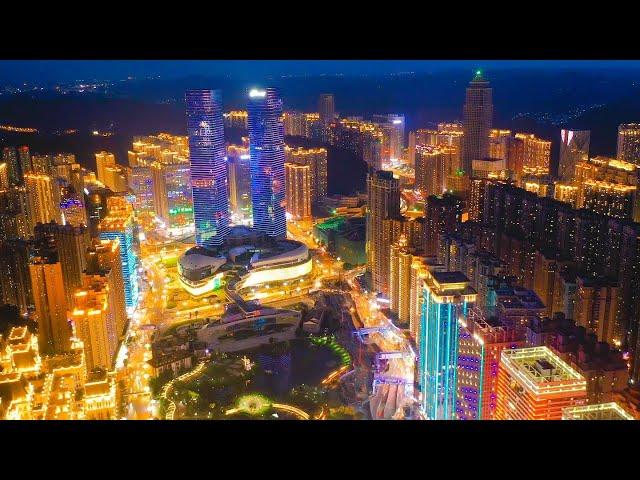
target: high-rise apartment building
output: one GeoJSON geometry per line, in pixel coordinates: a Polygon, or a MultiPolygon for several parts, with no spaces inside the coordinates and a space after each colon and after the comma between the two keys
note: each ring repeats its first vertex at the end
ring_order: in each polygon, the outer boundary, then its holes
{"type": "Polygon", "coordinates": [[[492,90],[487,82],[479,69],[466,90],[466,99],[463,112],[463,126],[464,132],[462,154],[462,163],[461,167],[468,176],[470,174],[473,160],[488,157],[489,155],[489,137],[492,124],[493,113],[492,94],[492,90]]]}
{"type": "Polygon", "coordinates": [[[86,363],[88,371],[100,368],[108,371],[112,369],[116,353],[118,342],[115,320],[115,312],[110,302],[109,287],[107,279],[99,275],[84,275],[81,288],[74,290],[72,306],[69,312],[69,320],[72,322],[75,334],[84,344],[86,363]]]}
{"type": "Polygon", "coordinates": [[[393,178],[392,171],[378,171],[367,176],[368,203],[367,212],[367,268],[371,273],[373,290],[387,294],[389,285],[389,263],[391,243],[393,242],[393,235],[391,223],[386,220],[400,218],[400,189],[398,180],[393,178]]]}
{"type": "Polygon", "coordinates": [[[334,94],[325,94],[320,95],[318,103],[318,109],[320,121],[325,125],[327,125],[335,119],[335,105],[334,94]]]}
{"type": "Polygon", "coordinates": [[[196,238],[197,245],[207,247],[217,247],[221,245],[229,230],[229,217],[226,157],[221,93],[217,90],[188,90],[186,94],[187,116],[187,129],[189,137],[189,151],[191,166],[191,180],[196,238]]]}
{"type": "Polygon", "coordinates": [[[307,220],[311,218],[311,169],[309,165],[300,165],[292,163],[285,163],[285,172],[286,210],[294,219],[303,220],[307,220]]]}
{"type": "Polygon", "coordinates": [[[407,239],[403,234],[399,240],[393,243],[390,250],[390,256],[389,307],[392,312],[397,316],[398,324],[402,326],[409,326],[411,309],[412,267],[414,257],[407,245],[407,239]]]}
{"type": "Polygon", "coordinates": [[[417,145],[415,151],[415,188],[421,192],[424,198],[433,195],[441,195],[444,191],[446,187],[446,178],[451,160],[448,153],[442,148],[430,146],[417,145]]]}
{"type": "Polygon", "coordinates": [[[452,420],[456,418],[456,405],[458,374],[458,348],[460,321],[465,319],[469,309],[476,300],[476,291],[469,286],[469,280],[460,272],[427,272],[422,284],[423,297],[418,362],[419,378],[418,382],[422,396],[422,410],[428,420],[452,420]]]}
{"type": "Polygon", "coordinates": [[[29,306],[33,305],[33,300],[31,280],[29,268],[29,264],[32,247],[31,243],[25,240],[19,239],[10,239],[0,242],[0,291],[2,303],[17,306],[21,315],[27,313],[29,306]]]}
{"type": "Polygon", "coordinates": [[[30,223],[30,232],[38,222],[43,223],[47,223],[51,221],[60,222],[60,194],[59,187],[49,175],[29,173],[24,175],[28,214],[28,219],[30,223]]]}
{"type": "Polygon", "coordinates": [[[69,350],[71,342],[72,331],[67,319],[67,305],[62,266],[56,257],[55,252],[49,252],[45,255],[34,257],[29,265],[31,284],[35,309],[35,315],[38,326],[38,338],[41,352],[51,354],[55,353],[60,354],[69,350]]]}
{"type": "Polygon", "coordinates": [[[298,148],[292,148],[285,146],[285,162],[294,163],[302,165],[309,165],[311,170],[311,200],[313,204],[321,201],[328,195],[327,186],[327,150],[324,148],[316,148],[308,149],[300,147],[298,148]]]}
{"type": "Polygon", "coordinates": [[[53,222],[44,224],[37,224],[34,230],[34,234],[36,241],[46,241],[50,239],[55,247],[62,270],[66,298],[68,306],[72,304],[73,294],[74,290],[82,285],[82,273],[86,268],[86,250],[89,245],[90,238],[88,228],[82,224],[82,226],[64,225],[53,222]]]}
{"type": "Polygon", "coordinates": [[[617,153],[617,159],[637,165],[640,165],[640,124],[630,123],[632,124],[621,124],[618,128],[617,153]]]}
{"type": "Polygon", "coordinates": [[[550,172],[551,146],[551,141],[544,140],[536,137],[534,134],[516,133],[515,138],[523,140],[523,174],[535,175],[537,176],[544,175],[548,175],[550,172]]]}
{"type": "Polygon", "coordinates": [[[282,121],[282,101],[275,89],[268,88],[264,90],[253,89],[249,92],[248,119],[251,165],[252,196],[253,212],[253,227],[258,231],[271,237],[280,238],[286,237],[284,151],[284,129],[282,121]]]}

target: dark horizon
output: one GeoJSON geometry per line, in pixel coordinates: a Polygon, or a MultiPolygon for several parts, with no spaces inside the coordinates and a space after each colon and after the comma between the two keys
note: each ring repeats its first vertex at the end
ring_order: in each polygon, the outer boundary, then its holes
{"type": "Polygon", "coordinates": [[[141,78],[158,76],[175,79],[193,76],[224,77],[240,80],[258,80],[271,77],[303,76],[380,76],[406,73],[423,74],[467,71],[471,73],[478,68],[489,71],[538,70],[558,72],[567,71],[635,71],[640,72],[640,61],[636,60],[476,60],[138,60],[0,60],[0,82],[12,84],[27,83],[31,84],[62,83],[85,80],[117,81],[128,77],[141,78]]]}

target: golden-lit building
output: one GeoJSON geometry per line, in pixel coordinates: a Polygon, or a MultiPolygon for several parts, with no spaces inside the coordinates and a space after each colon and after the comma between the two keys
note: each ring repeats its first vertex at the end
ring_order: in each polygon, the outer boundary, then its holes
{"type": "Polygon", "coordinates": [[[600,214],[635,221],[640,221],[640,197],[638,190],[640,166],[620,160],[599,156],[576,164],[575,177],[573,184],[577,189],[577,199],[576,204],[577,208],[586,208],[600,214]]]}
{"type": "Polygon", "coordinates": [[[625,411],[621,406],[614,402],[598,404],[580,406],[565,408],[562,414],[562,420],[634,420],[634,417],[625,411]]]}
{"type": "Polygon", "coordinates": [[[561,420],[563,409],[584,404],[587,396],[585,378],[557,356],[547,347],[534,347],[502,351],[498,378],[497,405],[495,418],[499,420],[561,420]]]}
{"type": "Polygon", "coordinates": [[[116,325],[115,312],[110,303],[109,287],[107,278],[99,275],[84,275],[82,288],[75,291],[73,305],[69,312],[69,319],[72,323],[75,334],[84,343],[87,369],[91,371],[97,368],[101,368],[107,370],[111,368],[113,364],[118,344],[118,335],[116,325]]]}
{"type": "Polygon", "coordinates": [[[106,185],[106,167],[115,167],[116,165],[115,158],[114,154],[104,151],[102,151],[95,154],[96,162],[96,173],[98,181],[106,185]]]}
{"type": "Polygon", "coordinates": [[[551,141],[544,140],[536,137],[534,134],[516,133],[515,138],[522,140],[524,144],[523,149],[523,174],[545,175],[549,173],[551,153],[551,141]]]}
{"type": "Polygon", "coordinates": [[[248,115],[248,111],[231,111],[223,114],[224,123],[226,128],[234,128],[247,129],[248,115]]]}
{"type": "Polygon", "coordinates": [[[554,184],[554,199],[571,204],[573,208],[577,207],[578,198],[578,194],[579,188],[572,183],[558,183],[560,182],[554,184]]]}
{"type": "Polygon", "coordinates": [[[407,247],[407,239],[403,234],[397,242],[393,243],[390,250],[390,273],[389,290],[390,310],[397,315],[399,324],[409,324],[410,320],[411,296],[411,270],[414,257],[407,247]]]}
{"type": "Polygon", "coordinates": [[[24,175],[24,179],[26,191],[27,215],[30,225],[29,231],[33,234],[33,228],[38,222],[43,223],[47,223],[52,221],[59,222],[61,218],[59,205],[60,203],[60,192],[54,180],[49,175],[28,173],[24,175]]]}
{"type": "Polygon", "coordinates": [[[285,183],[286,211],[295,219],[306,220],[311,218],[311,169],[309,165],[300,165],[292,163],[285,163],[285,183]]]}
{"type": "Polygon", "coordinates": [[[311,175],[311,202],[315,203],[320,201],[327,196],[327,150],[324,148],[313,148],[309,149],[300,147],[296,148],[285,146],[285,162],[309,166],[311,175]]]}
{"type": "Polygon", "coordinates": [[[38,332],[40,351],[49,354],[67,352],[70,346],[71,330],[66,318],[67,306],[66,295],[61,263],[54,258],[40,257],[34,257],[29,266],[35,311],[36,320],[38,325],[38,332]]]}
{"type": "Polygon", "coordinates": [[[8,164],[5,162],[1,163],[0,164],[0,190],[6,190],[10,187],[9,181],[9,177],[8,164]]]}
{"type": "Polygon", "coordinates": [[[438,147],[417,145],[415,155],[415,189],[421,192],[424,198],[430,195],[441,195],[444,191],[446,187],[446,177],[449,173],[449,169],[451,164],[451,152],[438,147]]]}
{"type": "Polygon", "coordinates": [[[640,165],[640,124],[634,123],[629,124],[622,124],[618,127],[617,150],[617,159],[637,165],[640,165]]]}
{"type": "Polygon", "coordinates": [[[504,160],[506,162],[508,158],[509,140],[513,133],[509,130],[491,129],[489,137],[489,157],[491,158],[504,160]]]}

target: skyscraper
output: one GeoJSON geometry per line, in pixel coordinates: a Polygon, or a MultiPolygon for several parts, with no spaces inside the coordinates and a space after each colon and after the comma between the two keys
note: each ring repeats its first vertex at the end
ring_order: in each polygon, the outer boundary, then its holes
{"type": "Polygon", "coordinates": [[[186,94],[187,116],[187,126],[189,141],[194,218],[197,246],[216,247],[221,245],[229,230],[229,219],[227,175],[221,93],[217,90],[188,90],[186,94]]]}
{"type": "Polygon", "coordinates": [[[333,94],[321,94],[319,98],[318,109],[320,120],[324,125],[326,125],[331,122],[335,119],[335,103],[333,94]]]}
{"type": "Polygon", "coordinates": [[[81,226],[63,225],[53,222],[49,223],[36,225],[34,230],[36,240],[51,238],[55,246],[62,269],[66,298],[68,306],[72,304],[74,290],[82,285],[82,273],[86,268],[86,250],[89,245],[89,232],[86,226],[81,226]]]}
{"type": "Polygon", "coordinates": [[[400,218],[400,189],[398,180],[393,178],[392,171],[378,171],[367,176],[368,201],[366,230],[367,240],[367,268],[371,273],[373,290],[387,294],[389,285],[390,249],[393,238],[392,223],[387,220],[400,218]]]}
{"type": "Polygon", "coordinates": [[[24,177],[27,196],[28,218],[31,224],[30,232],[38,222],[43,223],[47,223],[51,221],[60,222],[60,194],[59,189],[52,178],[49,175],[28,173],[24,177]]]}
{"type": "Polygon", "coordinates": [[[471,287],[468,278],[460,272],[427,272],[422,284],[423,299],[421,320],[419,350],[419,383],[422,394],[422,409],[428,420],[452,420],[456,418],[456,411],[459,320],[466,318],[468,309],[476,300],[476,291],[471,287]]]}
{"type": "Polygon", "coordinates": [[[462,168],[468,176],[471,174],[472,162],[474,160],[484,158],[489,156],[489,137],[492,124],[493,111],[492,98],[492,90],[489,86],[489,82],[484,79],[479,69],[466,90],[466,100],[463,111],[463,127],[464,131],[462,155],[462,168]]]}
{"type": "Polygon", "coordinates": [[[108,186],[107,173],[107,168],[116,166],[115,160],[115,156],[111,153],[104,151],[102,151],[95,154],[96,160],[96,172],[98,181],[108,186]]]}
{"type": "Polygon", "coordinates": [[[327,150],[324,148],[318,148],[306,149],[302,147],[297,148],[292,148],[285,146],[285,161],[302,165],[309,165],[311,170],[311,200],[314,204],[327,196],[327,150]]]}
{"type": "Polygon", "coordinates": [[[561,134],[560,155],[558,177],[564,181],[573,181],[575,174],[575,165],[579,162],[588,162],[590,138],[590,130],[582,131],[566,130],[562,129],[561,134]]]}
{"type": "Polygon", "coordinates": [[[273,87],[262,90],[253,89],[249,92],[248,115],[248,122],[250,149],[253,214],[253,227],[258,231],[275,238],[286,238],[284,158],[284,129],[282,119],[282,101],[273,87]]]}
{"type": "Polygon", "coordinates": [[[640,124],[631,123],[633,124],[621,124],[618,129],[617,150],[617,159],[640,165],[640,124]]]}
{"type": "Polygon", "coordinates": [[[311,170],[309,165],[300,165],[292,163],[285,163],[285,170],[286,198],[286,207],[287,211],[294,219],[306,220],[311,217],[311,170]]]}
{"type": "Polygon", "coordinates": [[[66,352],[70,349],[71,328],[67,320],[67,305],[62,267],[54,252],[48,252],[47,254],[39,256],[33,258],[29,266],[36,319],[38,326],[38,335],[40,351],[49,354],[66,352]]]}
{"type": "Polygon", "coordinates": [[[22,185],[22,176],[23,174],[21,170],[17,152],[14,147],[4,147],[2,154],[2,160],[7,164],[9,184],[12,186],[22,185]]]}
{"type": "Polygon", "coordinates": [[[124,197],[115,197],[108,197],[107,203],[108,215],[100,222],[99,229],[99,236],[101,240],[109,240],[118,239],[120,248],[120,259],[122,268],[125,296],[125,300],[127,308],[134,308],[137,303],[139,290],[137,280],[137,257],[133,249],[133,211],[130,205],[126,201],[124,197]]]}

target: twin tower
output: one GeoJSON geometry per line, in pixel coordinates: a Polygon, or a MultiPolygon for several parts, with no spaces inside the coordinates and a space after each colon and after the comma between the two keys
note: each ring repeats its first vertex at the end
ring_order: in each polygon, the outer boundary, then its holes
{"type": "MultiPolygon", "coordinates": [[[[228,179],[224,130],[222,98],[220,90],[187,90],[186,95],[187,126],[189,141],[194,218],[197,245],[207,248],[215,248],[221,246],[230,229],[229,220],[228,179]]],[[[252,207],[254,229],[271,237],[286,238],[284,162],[284,128],[282,120],[282,100],[274,88],[262,90],[254,89],[249,92],[248,113],[252,207]]]]}

